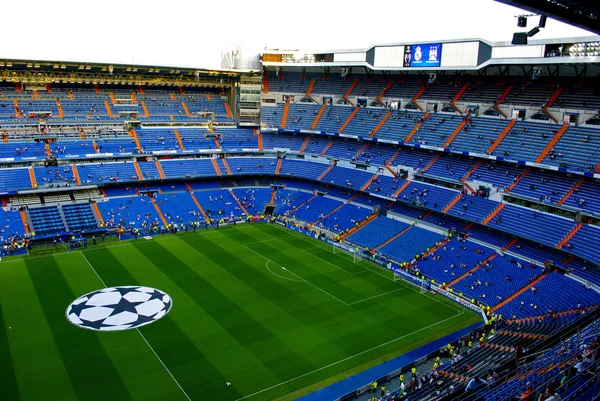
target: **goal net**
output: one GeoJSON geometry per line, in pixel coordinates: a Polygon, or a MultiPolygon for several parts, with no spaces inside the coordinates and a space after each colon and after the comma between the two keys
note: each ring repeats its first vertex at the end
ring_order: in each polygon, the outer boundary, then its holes
{"type": "Polygon", "coordinates": [[[333,254],[337,254],[340,256],[352,261],[354,264],[363,260],[362,256],[359,251],[357,251],[351,247],[347,245],[343,244],[333,244],[333,254]]]}
{"type": "Polygon", "coordinates": [[[423,294],[428,292],[430,288],[429,284],[427,283],[423,280],[419,280],[420,284],[412,280],[408,279],[405,275],[397,273],[398,272],[394,271],[393,280],[396,281],[402,281],[408,284],[419,288],[419,293],[423,294]]]}

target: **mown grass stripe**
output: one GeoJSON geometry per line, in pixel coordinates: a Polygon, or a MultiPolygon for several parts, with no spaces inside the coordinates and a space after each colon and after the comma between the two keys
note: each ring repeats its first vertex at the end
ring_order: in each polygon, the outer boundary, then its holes
{"type": "Polygon", "coordinates": [[[8,334],[9,327],[5,325],[2,309],[0,306],[0,353],[2,359],[0,363],[0,380],[2,384],[0,387],[0,399],[10,401],[19,400],[19,390],[15,372],[9,343],[8,334]]]}
{"type": "MultiPolygon", "coordinates": [[[[188,294],[208,313],[242,345],[260,360],[263,360],[268,369],[282,380],[286,380],[300,372],[310,371],[314,368],[307,360],[275,335],[221,291],[204,278],[199,275],[185,263],[172,263],[179,259],[160,243],[138,243],[134,245],[173,281],[188,294]],[[266,356],[270,357],[272,364],[264,360],[266,356]]],[[[226,252],[215,258],[209,256],[210,260],[233,263],[231,254],[226,252]]]]}
{"type": "MultiPolygon", "coordinates": [[[[227,259],[226,272],[251,289],[250,296],[263,298],[267,301],[263,307],[279,313],[277,319],[272,325],[281,326],[281,330],[287,331],[285,341],[289,343],[302,344],[303,348],[310,348],[306,358],[310,359],[313,364],[323,363],[324,358],[336,357],[340,359],[348,355],[329,340],[331,330],[330,322],[336,322],[337,331],[345,331],[350,329],[339,316],[343,311],[330,307],[328,313],[321,308],[321,303],[309,296],[304,296],[307,284],[302,282],[289,283],[283,281],[266,270],[265,260],[262,256],[251,253],[244,261],[231,253],[227,259]],[[258,259],[258,266],[253,266],[250,262],[254,259],[258,259]],[[319,329],[326,326],[330,329],[326,331],[319,329]]],[[[216,236],[197,238],[189,237],[182,239],[192,247],[205,250],[204,256],[215,262],[223,262],[220,256],[227,251],[221,246],[231,244],[231,250],[239,249],[239,244],[229,238],[230,231],[227,236],[216,236]]]]}
{"type": "Polygon", "coordinates": [[[65,308],[77,297],[71,290],[66,280],[53,257],[25,260],[26,264],[54,339],[76,394],[80,399],[93,400],[104,400],[117,394],[120,400],[129,400],[133,399],[98,338],[98,333],[84,330],[71,325],[65,317],[65,308]]]}
{"type": "MultiPolygon", "coordinates": [[[[187,336],[168,314],[158,322],[139,328],[162,360],[190,397],[194,400],[212,399],[227,400],[239,398],[241,394],[233,387],[228,388],[224,385],[227,380],[211,361],[206,356],[187,336]]],[[[85,252],[86,257],[108,286],[144,284],[136,280],[117,258],[107,248],[85,252]]],[[[175,300],[173,306],[177,308],[175,300]]],[[[155,241],[154,246],[159,245],[155,241]]],[[[156,261],[160,263],[160,258],[156,261]]],[[[173,258],[170,262],[172,266],[173,258]]]]}
{"type": "MultiPolygon", "coordinates": [[[[4,322],[5,326],[11,327],[7,333],[10,345],[11,356],[21,399],[23,401],[36,401],[43,397],[48,400],[59,399],[63,401],[68,401],[77,399],[62,360],[51,333],[34,287],[23,260],[7,265],[3,264],[0,270],[0,301],[2,305],[4,322]]],[[[0,399],[4,399],[1,390],[0,399]]],[[[0,363],[5,362],[0,358],[0,363]]]]}

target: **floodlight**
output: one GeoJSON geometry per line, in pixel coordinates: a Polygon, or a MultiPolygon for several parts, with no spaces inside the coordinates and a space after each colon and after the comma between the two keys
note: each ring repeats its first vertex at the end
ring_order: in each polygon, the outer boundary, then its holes
{"type": "Polygon", "coordinates": [[[534,36],[535,35],[540,32],[540,28],[536,26],[528,32],[527,31],[527,36],[530,37],[534,36]]]}
{"type": "Polygon", "coordinates": [[[522,15],[523,16],[518,16],[518,27],[526,27],[527,25],[527,17],[522,15]]]}
{"type": "Polygon", "coordinates": [[[517,32],[513,34],[513,38],[511,44],[516,45],[527,45],[528,43],[528,38],[527,33],[523,32],[517,32]]]}

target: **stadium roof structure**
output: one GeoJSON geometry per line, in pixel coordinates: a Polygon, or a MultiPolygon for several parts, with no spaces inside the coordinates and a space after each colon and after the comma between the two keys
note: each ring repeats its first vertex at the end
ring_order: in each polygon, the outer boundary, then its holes
{"type": "Polygon", "coordinates": [[[11,82],[19,82],[31,84],[66,83],[119,84],[159,86],[212,87],[231,87],[231,82],[243,76],[261,75],[262,71],[250,70],[206,69],[186,67],[140,65],[132,64],[94,63],[89,62],[9,59],[0,59],[0,81],[11,82]]]}
{"type": "Polygon", "coordinates": [[[599,34],[600,34],[600,0],[497,0],[495,1],[540,14],[542,14],[565,23],[599,34]]]}

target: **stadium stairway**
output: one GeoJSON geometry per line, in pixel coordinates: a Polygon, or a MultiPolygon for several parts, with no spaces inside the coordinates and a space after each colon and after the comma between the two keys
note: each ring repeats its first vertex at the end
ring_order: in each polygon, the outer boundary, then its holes
{"type": "Polygon", "coordinates": [[[468,271],[449,283],[448,283],[447,287],[451,289],[454,285],[470,275],[481,267],[488,263],[495,258],[498,254],[494,253],[478,264],[476,265],[468,271]]]}
{"type": "Polygon", "coordinates": [[[456,106],[456,102],[458,102],[462,96],[469,87],[470,86],[470,82],[466,82],[461,88],[451,101],[450,104],[455,110],[461,114],[463,114],[463,111],[458,108],[458,106],[456,106]]]}
{"type": "Polygon", "coordinates": [[[186,183],[186,186],[190,195],[196,206],[206,221],[209,221],[209,218],[204,209],[199,202],[195,195],[194,196],[193,190],[189,184],[190,183],[186,183]]]}
{"type": "Polygon", "coordinates": [[[221,176],[222,175],[216,160],[213,158],[211,158],[211,161],[214,169],[217,176],[221,176]]]}
{"type": "Polygon", "coordinates": [[[185,101],[181,101],[181,105],[187,117],[190,118],[192,117],[188,108],[187,103],[186,105],[185,101]]]}
{"type": "Polygon", "coordinates": [[[482,225],[486,225],[502,210],[505,206],[505,204],[504,203],[500,203],[481,223],[482,225]]]}
{"type": "Polygon", "coordinates": [[[536,158],[535,163],[542,163],[545,158],[568,129],[569,128],[569,124],[563,124],[562,126],[555,135],[552,139],[546,146],[540,155],[536,158]]]}
{"type": "Polygon", "coordinates": [[[380,249],[386,245],[390,243],[399,237],[404,234],[412,228],[414,227],[411,225],[404,229],[400,232],[396,234],[381,244],[374,248],[373,247],[373,251],[376,251],[380,249]]]}
{"type": "Polygon", "coordinates": [[[348,230],[347,232],[340,235],[340,241],[343,241],[350,236],[376,219],[378,215],[374,213],[358,223],[358,224],[348,230]]]}
{"type": "Polygon", "coordinates": [[[339,129],[337,133],[340,134],[344,131],[344,130],[350,123],[354,118],[359,111],[360,111],[360,107],[355,107],[351,114],[349,116],[339,129]]]}
{"type": "Polygon", "coordinates": [[[516,123],[516,120],[512,119],[514,120],[510,120],[503,130],[493,142],[490,146],[487,151],[487,154],[492,154],[495,149],[499,146],[502,141],[510,131],[516,123]]]}
{"type": "Polygon", "coordinates": [[[151,203],[152,203],[156,211],[164,226],[167,226],[168,224],[168,223],[163,214],[159,206],[156,202],[154,198],[155,197],[150,196],[151,203]]]}
{"type": "Polygon", "coordinates": [[[330,164],[328,168],[317,178],[318,181],[322,181],[327,174],[332,170],[335,165],[336,164],[330,164]]]}
{"type": "Polygon", "coordinates": [[[525,286],[490,309],[492,313],[499,309],[510,302],[529,289],[534,286],[548,275],[548,272],[543,272],[540,276],[530,282],[525,286]]]}
{"type": "Polygon", "coordinates": [[[578,223],[559,243],[556,246],[557,249],[561,249],[582,227],[583,225],[582,223],[578,223]]]}
{"type": "MultiPolygon", "coordinates": [[[[155,160],[155,165],[157,170],[159,174],[159,177],[163,180],[166,178],[163,170],[159,160],[155,160]]],[[[139,170],[139,165],[138,168],[139,170]]]]}
{"type": "Polygon", "coordinates": [[[461,121],[454,131],[443,145],[444,148],[448,148],[452,142],[460,132],[461,132],[468,121],[468,116],[464,116],[466,117],[461,121]]]}
{"type": "Polygon", "coordinates": [[[354,80],[351,84],[347,91],[345,93],[342,98],[348,103],[353,106],[355,105],[349,100],[349,96],[350,96],[353,90],[356,86],[358,84],[358,80],[354,80]]]}
{"type": "Polygon", "coordinates": [[[373,129],[369,135],[370,138],[373,138],[385,123],[392,114],[392,110],[388,111],[380,121],[377,126],[373,129]]]}
{"type": "MultiPolygon", "coordinates": [[[[319,121],[321,118],[327,106],[324,103],[320,108],[310,128],[311,130],[315,130],[319,121]]],[[[300,154],[304,150],[305,146],[302,147],[300,154]]],[[[308,139],[311,137],[307,137],[306,143],[308,143],[308,139]]]]}
{"type": "Polygon", "coordinates": [[[108,100],[104,100],[104,102],[107,114],[110,117],[108,118],[113,118],[113,114],[110,106],[108,100]]]}
{"type": "Polygon", "coordinates": [[[285,129],[287,124],[287,120],[289,112],[290,104],[289,102],[286,102],[284,106],[284,108],[280,125],[280,128],[285,129]]]}
{"type": "Polygon", "coordinates": [[[244,207],[240,201],[231,189],[229,191],[234,200],[235,200],[240,208],[247,217],[249,217],[251,216],[248,212],[244,207]]]}
{"type": "Polygon", "coordinates": [[[185,147],[182,141],[180,134],[178,130],[174,130],[174,134],[177,140],[177,144],[178,143],[181,150],[185,150],[185,147]]]}
{"type": "Polygon", "coordinates": [[[431,114],[430,112],[426,112],[421,119],[404,139],[403,142],[409,142],[412,138],[418,131],[423,123],[428,119],[431,114]]]}
{"type": "Polygon", "coordinates": [[[530,168],[529,167],[522,171],[522,172],[513,182],[505,191],[505,193],[507,193],[511,191],[528,173],[530,170],[530,168]]]}
{"type": "Polygon", "coordinates": [[[580,185],[584,183],[584,178],[580,178],[568,192],[557,202],[557,205],[561,205],[578,189],[580,185]]]}

